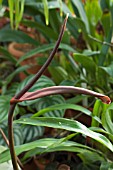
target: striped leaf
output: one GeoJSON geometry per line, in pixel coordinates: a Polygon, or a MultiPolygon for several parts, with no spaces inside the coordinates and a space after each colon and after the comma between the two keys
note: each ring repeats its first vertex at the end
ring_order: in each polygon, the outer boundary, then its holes
{"type": "MultiPolygon", "coordinates": [[[[14,142],[16,146],[18,145],[23,144],[23,134],[22,130],[19,125],[15,125],[13,126],[14,134],[14,142]]],[[[6,121],[2,123],[1,122],[0,127],[3,131],[7,137],[8,139],[8,128],[7,121],[6,121]]],[[[7,146],[1,134],[0,135],[0,145],[7,146]]]]}
{"type": "MultiPolygon", "coordinates": [[[[7,95],[8,96],[3,95],[5,96],[0,96],[0,123],[4,122],[3,121],[7,119],[10,105],[10,101],[11,97],[7,95]]],[[[17,105],[14,112],[15,115],[19,113],[19,109],[17,105]]]]}
{"type": "MultiPolygon", "coordinates": [[[[50,106],[53,106],[57,104],[61,104],[65,103],[65,99],[60,95],[56,95],[54,96],[49,96],[42,98],[41,98],[37,101],[39,102],[35,104],[35,106],[37,110],[38,111],[39,111],[46,108],[50,106]]],[[[60,109],[62,110],[52,110],[54,111],[50,110],[47,112],[45,114],[46,117],[63,117],[65,112],[65,109],[60,109]]]]}
{"type": "MultiPolygon", "coordinates": [[[[40,136],[42,136],[44,132],[44,127],[37,126],[39,127],[30,125],[24,125],[26,126],[21,126],[22,130],[24,143],[26,143],[34,140],[40,136]]],[[[21,117],[22,118],[28,117],[32,116],[32,114],[28,114],[21,117]]]]}
{"type": "Polygon", "coordinates": [[[14,82],[8,89],[8,91],[7,89],[5,95],[9,95],[13,97],[15,94],[19,84],[18,82],[14,82]]]}
{"type": "MultiPolygon", "coordinates": [[[[33,86],[29,91],[30,92],[32,92],[39,89],[46,87],[54,86],[55,85],[53,81],[47,77],[45,76],[41,76],[39,79],[33,86]]],[[[25,86],[26,85],[28,84],[33,77],[33,75],[28,76],[24,81],[22,81],[18,87],[17,92],[16,93],[20,92],[25,86]]],[[[35,99],[37,100],[27,101],[20,103],[19,104],[24,106],[29,105],[30,105],[37,102],[39,100],[35,99]]]]}

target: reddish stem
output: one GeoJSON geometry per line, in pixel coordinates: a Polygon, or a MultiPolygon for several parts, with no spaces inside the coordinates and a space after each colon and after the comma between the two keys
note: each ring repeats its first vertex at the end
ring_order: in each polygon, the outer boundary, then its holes
{"type": "MultiPolygon", "coordinates": [[[[29,83],[14,97],[14,101],[15,99],[17,100],[21,99],[19,98],[21,97],[29,90],[40,77],[48,66],[52,60],[55,54],[56,53],[58,48],[63,36],[65,30],[68,17],[68,14],[65,19],[60,33],[58,39],[54,48],[47,60],[46,62],[39,71],[29,83]]],[[[13,129],[13,115],[16,104],[17,103],[12,102],[12,99],[10,102],[10,107],[8,117],[8,132],[9,142],[9,146],[12,162],[14,170],[18,170],[17,159],[14,148],[14,144],[13,129]]]]}

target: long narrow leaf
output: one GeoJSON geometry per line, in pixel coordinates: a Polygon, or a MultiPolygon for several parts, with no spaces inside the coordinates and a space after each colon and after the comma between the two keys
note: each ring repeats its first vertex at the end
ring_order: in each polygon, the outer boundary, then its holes
{"type": "MultiPolygon", "coordinates": [[[[89,116],[92,116],[92,112],[85,108],[81,106],[73,104],[68,103],[65,103],[61,104],[57,104],[53,106],[51,106],[41,110],[33,115],[32,118],[37,117],[46,113],[47,112],[57,110],[67,109],[71,109],[79,111],[84,113],[89,116]]],[[[98,122],[101,123],[101,122],[97,116],[92,117],[98,122]]]]}
{"type": "Polygon", "coordinates": [[[14,26],[14,0],[8,0],[8,4],[10,9],[10,14],[9,12],[10,15],[11,27],[13,30],[14,26]]]}
{"type": "Polygon", "coordinates": [[[24,6],[25,0],[21,0],[20,8],[19,17],[19,23],[21,21],[23,14],[24,10],[24,6]]]}
{"type": "Polygon", "coordinates": [[[31,67],[29,65],[25,65],[20,67],[18,67],[17,70],[16,68],[14,72],[13,72],[6,78],[5,85],[9,84],[15,76],[21,72],[25,71],[29,68],[31,67]]]}
{"type": "MultiPolygon", "coordinates": [[[[92,114],[93,116],[97,116],[99,119],[101,115],[100,114],[101,101],[99,100],[97,100],[94,106],[92,114]]],[[[99,122],[98,122],[94,119],[92,119],[91,126],[95,127],[99,127],[99,122]]]]}
{"type": "MultiPolygon", "coordinates": [[[[36,54],[39,53],[45,52],[54,48],[54,43],[50,43],[52,44],[41,45],[43,46],[34,49],[27,53],[18,60],[17,65],[24,60],[27,59],[36,54]]],[[[61,49],[67,50],[73,52],[75,52],[75,50],[71,47],[66,44],[62,44],[62,42],[59,47],[61,49]]]]}
{"type": "Polygon", "coordinates": [[[47,0],[43,0],[44,7],[44,11],[46,23],[47,26],[49,23],[49,13],[48,4],[47,0]]]}
{"type": "Polygon", "coordinates": [[[75,132],[81,133],[85,135],[90,137],[99,142],[105,146],[113,152],[113,146],[111,142],[104,136],[98,133],[94,132],[89,129],[84,125],[80,123],[77,121],[67,119],[63,118],[55,118],[57,117],[51,118],[44,117],[41,117],[37,118],[27,118],[16,120],[15,123],[30,124],[30,125],[41,126],[45,126],[55,128],[63,129],[75,132]]]}
{"type": "Polygon", "coordinates": [[[38,41],[35,40],[23,32],[15,30],[7,29],[8,30],[1,29],[0,32],[0,42],[11,42],[12,41],[22,43],[29,43],[37,46],[38,45],[38,41]]]}
{"type": "Polygon", "coordinates": [[[83,22],[84,22],[88,33],[90,32],[88,20],[86,14],[82,3],[81,0],[75,0],[77,1],[73,0],[72,1],[73,3],[77,8],[79,12],[81,18],[83,22]]]}
{"type": "MultiPolygon", "coordinates": [[[[15,150],[17,155],[18,155],[23,152],[31,150],[32,151],[33,149],[34,153],[39,154],[49,147],[50,146],[59,141],[59,139],[47,138],[43,138],[45,139],[42,139],[32,142],[18,146],[15,146],[15,150]]],[[[55,148],[50,148],[52,149],[48,150],[49,152],[56,151],[69,151],[76,152],[80,153],[86,151],[84,150],[88,151],[92,151],[96,152],[95,150],[90,148],[90,147],[74,142],[70,141],[65,141],[67,142],[64,142],[60,144],[59,145],[59,146],[55,148]]],[[[8,161],[10,158],[10,153],[8,148],[7,150],[0,154],[0,163],[2,163],[8,161]]],[[[28,155],[26,155],[26,157],[32,154],[33,153],[28,153],[28,155]]]]}
{"type": "Polygon", "coordinates": [[[16,0],[15,3],[15,27],[17,30],[19,23],[19,7],[20,9],[19,5],[20,7],[19,0],[16,0]]]}
{"type": "Polygon", "coordinates": [[[14,63],[15,65],[17,61],[9,52],[7,52],[9,51],[4,48],[5,47],[0,46],[0,51],[4,56],[4,58],[14,63]]]}

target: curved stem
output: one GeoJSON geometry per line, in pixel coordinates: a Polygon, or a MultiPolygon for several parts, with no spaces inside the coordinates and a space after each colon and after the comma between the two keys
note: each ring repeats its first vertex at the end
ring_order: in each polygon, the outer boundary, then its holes
{"type": "Polygon", "coordinates": [[[60,32],[59,36],[54,48],[50,54],[46,62],[39,71],[29,83],[10,101],[10,108],[8,116],[8,132],[9,142],[9,146],[12,162],[14,170],[18,170],[17,159],[14,148],[14,144],[13,129],[13,113],[16,105],[15,102],[12,101],[16,99],[20,99],[20,97],[24,95],[34,84],[39,78],[43,73],[45,70],[49,65],[53,58],[55,54],[56,53],[61,41],[65,30],[68,17],[68,15],[67,15],[62,26],[62,28],[60,32]]]}
{"type": "Polygon", "coordinates": [[[58,39],[56,42],[54,49],[53,49],[44,65],[41,67],[41,68],[33,78],[19,93],[15,96],[15,99],[18,99],[29,90],[40,77],[43,73],[47,67],[48,67],[52,60],[54,56],[57,51],[63,36],[65,30],[68,17],[68,13],[67,15],[62,26],[58,39]]]}

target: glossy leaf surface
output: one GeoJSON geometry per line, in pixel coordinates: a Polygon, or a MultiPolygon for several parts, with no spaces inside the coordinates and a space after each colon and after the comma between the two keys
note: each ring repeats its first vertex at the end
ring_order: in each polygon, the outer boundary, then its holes
{"type": "Polygon", "coordinates": [[[77,121],[67,119],[63,118],[57,118],[53,117],[55,118],[39,117],[41,118],[27,118],[16,120],[15,123],[29,124],[31,125],[40,126],[44,126],[56,128],[63,129],[75,132],[81,133],[85,135],[90,137],[99,142],[108,148],[113,152],[113,146],[109,140],[104,136],[98,133],[94,132],[89,129],[84,125],[80,123],[77,121]]]}

